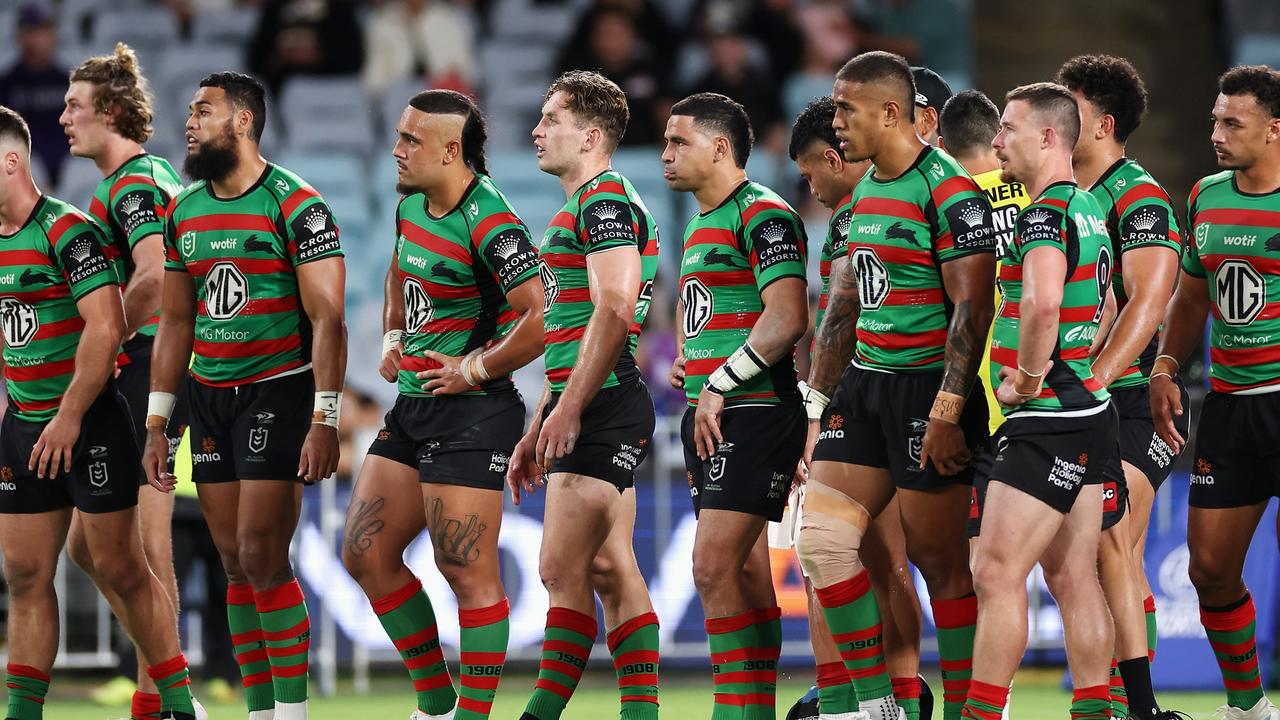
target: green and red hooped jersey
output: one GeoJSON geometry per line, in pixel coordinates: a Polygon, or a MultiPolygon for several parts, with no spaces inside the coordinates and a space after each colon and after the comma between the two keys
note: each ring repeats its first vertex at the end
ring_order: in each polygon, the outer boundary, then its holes
{"type": "Polygon", "coordinates": [[[540,271],[544,287],[545,366],[551,392],[562,392],[579,354],[579,347],[593,310],[588,279],[587,258],[590,254],[622,247],[635,247],[641,256],[641,279],[635,313],[626,344],[602,389],[639,379],[640,373],[635,361],[635,352],[639,336],[650,306],[659,257],[658,225],[630,181],[610,168],[594,178],[576,191],[552,220],[539,249],[541,260],[540,271]]]}
{"type": "Polygon", "coordinates": [[[831,264],[833,259],[847,256],[847,239],[852,217],[852,194],[841,200],[829,221],[827,234],[821,249],[819,267],[821,286],[814,328],[815,337],[825,315],[829,302],[831,264]]]}
{"type": "Polygon", "coordinates": [[[1211,311],[1210,330],[1211,389],[1216,392],[1243,394],[1280,391],[1280,282],[1271,278],[1280,275],[1280,190],[1265,194],[1244,193],[1237,188],[1234,171],[1226,171],[1200,179],[1189,196],[1189,223],[1192,235],[1182,259],[1182,270],[1195,277],[1207,279],[1211,311]]]}
{"type": "MultiPolygon", "coordinates": [[[[107,237],[106,251],[109,259],[120,264],[120,275],[126,285],[133,276],[135,268],[132,252],[137,243],[151,235],[163,235],[165,219],[169,203],[183,188],[179,175],[167,160],[144,152],[129,159],[97,185],[89,208],[90,214],[100,225],[107,237]]],[[[139,328],[137,334],[154,337],[159,316],[154,316],[139,328]]]]}
{"type": "Polygon", "coordinates": [[[926,147],[907,171],[892,179],[876,178],[874,165],[853,191],[853,212],[846,248],[858,283],[860,307],[853,363],[866,369],[888,372],[941,371],[952,307],[944,288],[941,267],[946,262],[976,254],[996,252],[996,241],[990,205],[974,180],[952,157],[934,147],[926,147]]]}
{"type": "Polygon", "coordinates": [[[196,312],[192,377],[207,385],[221,387],[238,386],[305,368],[311,361],[311,326],[301,302],[295,267],[322,259],[342,256],[337,224],[320,195],[293,173],[269,163],[258,181],[241,196],[224,199],[215,196],[208,182],[197,182],[180,193],[171,204],[165,230],[167,271],[189,273],[195,286],[196,312]]]}
{"type": "MultiPolygon", "coordinates": [[[[415,376],[418,371],[440,367],[424,355],[427,350],[457,357],[499,341],[514,326],[517,316],[505,297],[508,292],[538,275],[538,256],[525,226],[489,176],[476,175],[456,206],[438,217],[431,215],[424,193],[403,197],[397,211],[396,271],[402,290],[406,323],[398,385],[400,394],[416,397],[432,397],[421,389],[423,382],[415,376]]],[[[499,376],[465,394],[477,395],[512,389],[509,376],[499,376]]]]}
{"type": "Polygon", "coordinates": [[[1041,413],[1087,415],[1104,409],[1111,395],[1092,375],[1091,343],[1097,336],[1114,263],[1105,217],[1093,196],[1072,182],[1062,181],[1048,186],[1018,217],[1014,240],[1001,259],[999,284],[1003,299],[995,321],[990,357],[989,380],[994,388],[1000,385],[999,373],[1002,367],[1017,368],[1024,259],[1031,249],[1048,246],[1065,254],[1066,267],[1056,343],[1051,358],[1053,365],[1044,381],[1042,393],[1016,408],[1001,408],[1005,417],[1041,413]]]}
{"type": "MultiPolygon", "coordinates": [[[[1136,162],[1127,158],[1122,158],[1108,168],[1090,190],[1106,218],[1114,261],[1113,286],[1118,308],[1122,310],[1129,300],[1124,287],[1124,255],[1131,250],[1146,247],[1166,247],[1177,253],[1181,252],[1182,240],[1169,196],[1154,178],[1136,162]]],[[[1158,337],[1158,332],[1130,367],[1112,382],[1111,388],[1146,387],[1155,360],[1158,337]]]]}
{"type": "Polygon", "coordinates": [[[98,225],[68,203],[43,195],[22,227],[12,235],[0,235],[0,325],[3,329],[5,386],[11,409],[18,419],[37,423],[54,417],[75,370],[75,355],[85,324],[75,303],[91,292],[109,286],[111,292],[118,293],[119,277],[117,268],[108,258],[104,249],[106,240],[98,225]]]}
{"type": "MultiPolygon", "coordinates": [[[[685,388],[689,405],[694,407],[708,376],[745,342],[764,309],[762,293],[773,282],[786,278],[805,280],[807,242],[803,222],[793,208],[775,192],[757,182],[744,181],[716,208],[693,216],[685,230],[679,295],[684,307],[680,326],[684,338],[685,388]]],[[[793,351],[769,369],[724,395],[726,406],[778,403],[799,398],[793,351]]]]}

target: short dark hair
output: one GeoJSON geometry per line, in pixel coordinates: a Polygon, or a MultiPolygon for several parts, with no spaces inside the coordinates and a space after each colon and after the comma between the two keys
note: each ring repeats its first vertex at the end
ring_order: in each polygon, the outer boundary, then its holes
{"type": "Polygon", "coordinates": [[[840,69],[836,76],[836,80],[854,83],[888,82],[893,85],[900,107],[910,122],[915,121],[915,107],[916,87],[909,63],[900,55],[883,51],[872,51],[855,56],[840,69]]]}
{"type": "Polygon", "coordinates": [[[419,93],[409,100],[409,105],[423,113],[434,114],[458,115],[465,118],[460,140],[463,160],[474,172],[487,175],[485,148],[487,140],[487,126],[479,107],[473,99],[459,92],[451,90],[428,90],[419,93]]]}
{"type": "Polygon", "coordinates": [[[839,149],[839,140],[832,125],[836,108],[834,101],[829,95],[813,99],[797,117],[792,127],[789,148],[789,157],[793,161],[813,143],[818,142],[828,147],[839,149]]]}
{"type": "Polygon", "coordinates": [[[1260,107],[1273,118],[1280,118],[1280,72],[1263,65],[1233,67],[1219,78],[1219,92],[1227,96],[1246,94],[1253,96],[1260,107]]]}
{"type": "Polygon", "coordinates": [[[672,107],[671,115],[676,116],[682,115],[692,117],[697,124],[710,128],[724,135],[729,139],[734,161],[739,168],[745,168],[755,137],[749,118],[743,106],[725,95],[714,93],[703,92],[691,95],[678,102],[672,107]]]}
{"type": "Polygon", "coordinates": [[[544,102],[558,91],[566,95],[566,106],[574,115],[590,124],[599,126],[605,135],[610,150],[615,149],[625,133],[629,119],[629,110],[625,94],[616,83],[597,72],[572,70],[561,74],[549,87],[544,97],[544,102]]]}
{"type": "Polygon", "coordinates": [[[1068,60],[1058,71],[1055,81],[1074,92],[1079,91],[1102,112],[1114,118],[1114,134],[1117,141],[1124,143],[1140,125],[1147,108],[1148,94],[1142,79],[1128,59],[1108,55],[1081,55],[1068,60]]]}
{"type": "Polygon", "coordinates": [[[1073,95],[1064,87],[1055,83],[1039,82],[1018,87],[1006,93],[1006,100],[1011,102],[1016,100],[1026,102],[1046,119],[1057,130],[1073,149],[1079,138],[1081,126],[1078,104],[1073,95]]]}
{"type": "Polygon", "coordinates": [[[198,86],[223,89],[232,105],[238,109],[249,110],[253,116],[250,140],[261,141],[266,122],[266,93],[263,84],[252,76],[237,72],[225,71],[211,74],[201,80],[198,86]]]}
{"type": "Polygon", "coordinates": [[[29,151],[31,147],[31,137],[28,125],[22,116],[17,112],[6,106],[0,105],[0,140],[9,139],[17,139],[29,151]]]}
{"type": "Polygon", "coordinates": [[[954,156],[966,155],[975,151],[989,148],[1000,127],[1000,112],[994,103],[982,92],[975,90],[965,90],[951,97],[945,104],[939,116],[939,133],[945,143],[947,150],[954,156]]]}

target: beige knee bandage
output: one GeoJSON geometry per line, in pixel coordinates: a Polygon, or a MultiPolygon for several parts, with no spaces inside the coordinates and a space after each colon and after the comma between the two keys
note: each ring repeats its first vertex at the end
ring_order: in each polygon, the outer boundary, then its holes
{"type": "Polygon", "coordinates": [[[862,539],[871,521],[870,514],[861,504],[839,491],[824,485],[811,482],[807,487],[799,536],[796,543],[796,551],[803,569],[816,588],[825,588],[855,576],[861,567],[858,553],[862,539]]]}

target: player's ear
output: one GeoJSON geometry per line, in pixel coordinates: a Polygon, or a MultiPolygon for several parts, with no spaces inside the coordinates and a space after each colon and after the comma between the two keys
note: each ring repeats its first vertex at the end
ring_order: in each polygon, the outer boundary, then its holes
{"type": "Polygon", "coordinates": [[[733,163],[733,157],[731,145],[729,140],[726,136],[720,135],[715,137],[715,161],[727,160],[733,163]]]}
{"type": "Polygon", "coordinates": [[[896,126],[901,121],[905,121],[905,116],[902,114],[901,107],[897,101],[891,100],[887,100],[884,104],[883,108],[884,116],[884,127],[891,127],[896,126]]]}
{"type": "Polygon", "coordinates": [[[1103,114],[1099,119],[1097,130],[1094,137],[1101,139],[1113,133],[1115,129],[1115,117],[1109,114],[1103,114]]]}
{"type": "Polygon", "coordinates": [[[603,133],[598,127],[592,127],[588,129],[583,145],[584,151],[590,151],[600,146],[603,141],[603,133]]]}
{"type": "Polygon", "coordinates": [[[838,173],[843,168],[844,164],[843,158],[835,148],[827,147],[823,152],[823,159],[829,169],[833,172],[838,173]]]}
{"type": "Polygon", "coordinates": [[[252,130],[254,119],[252,111],[246,108],[242,108],[235,113],[234,128],[237,135],[242,135],[246,137],[251,137],[252,130]]]}
{"type": "Polygon", "coordinates": [[[459,160],[462,155],[462,147],[460,139],[454,139],[447,142],[445,145],[443,157],[443,164],[450,164],[459,160]]]}
{"type": "Polygon", "coordinates": [[[1271,118],[1268,124],[1268,128],[1266,136],[1266,142],[1269,143],[1280,140],[1280,118],[1271,118]]]}

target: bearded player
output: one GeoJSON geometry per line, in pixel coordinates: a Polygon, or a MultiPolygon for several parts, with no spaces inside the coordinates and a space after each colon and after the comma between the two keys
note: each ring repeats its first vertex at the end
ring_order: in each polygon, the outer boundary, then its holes
{"type": "Polygon", "coordinates": [[[299,518],[303,485],[331,476],[338,460],[337,428],[346,356],[346,332],[343,317],[344,267],[336,224],[320,195],[297,176],[262,159],[258,146],[266,120],[265,92],[258,80],[236,73],[215,73],[202,80],[191,104],[187,128],[188,153],[183,170],[197,181],[172,201],[166,224],[166,278],[160,325],[154,352],[144,468],[153,487],[172,492],[175,478],[166,471],[167,443],[164,433],[189,360],[192,364],[183,389],[189,401],[193,470],[200,501],[228,577],[228,618],[245,682],[250,719],[293,720],[306,717],[310,626],[303,594],[289,562],[288,549],[299,518]]]}

